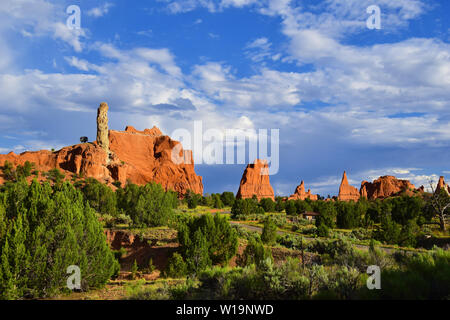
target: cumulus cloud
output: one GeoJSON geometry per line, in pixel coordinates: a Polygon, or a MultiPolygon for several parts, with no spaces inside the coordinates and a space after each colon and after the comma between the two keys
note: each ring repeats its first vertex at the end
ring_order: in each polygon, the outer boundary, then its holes
{"type": "Polygon", "coordinates": [[[113,4],[108,2],[98,7],[95,7],[87,11],[87,15],[90,16],[97,18],[97,17],[101,17],[107,14],[108,14],[110,8],[113,7],[113,4]]]}
{"type": "Polygon", "coordinates": [[[5,0],[0,2],[0,34],[11,31],[12,30],[26,37],[40,37],[49,35],[56,39],[61,40],[69,44],[77,52],[82,52],[82,44],[81,39],[87,36],[86,31],[84,28],[71,30],[67,27],[65,23],[68,17],[65,13],[65,8],[62,7],[62,4],[53,4],[46,0],[25,0],[19,1],[9,0],[5,0]]]}

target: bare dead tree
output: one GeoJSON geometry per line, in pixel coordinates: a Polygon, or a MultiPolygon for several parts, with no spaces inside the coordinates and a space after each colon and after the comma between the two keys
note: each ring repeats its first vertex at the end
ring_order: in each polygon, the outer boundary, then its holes
{"type": "Polygon", "coordinates": [[[432,195],[430,199],[430,204],[435,214],[439,220],[439,224],[441,231],[446,231],[446,221],[448,218],[448,212],[450,209],[450,197],[446,190],[442,188],[438,190],[437,185],[435,189],[434,185],[433,180],[430,180],[429,183],[432,191],[432,195]]]}

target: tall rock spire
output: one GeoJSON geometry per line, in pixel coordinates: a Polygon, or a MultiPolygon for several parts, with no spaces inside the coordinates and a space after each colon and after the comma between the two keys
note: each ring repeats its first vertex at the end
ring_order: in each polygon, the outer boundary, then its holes
{"type": "Polygon", "coordinates": [[[435,193],[436,192],[440,192],[441,189],[444,189],[449,195],[450,191],[450,187],[445,183],[445,180],[443,176],[440,176],[440,178],[436,187],[435,193]]]}
{"type": "Polygon", "coordinates": [[[349,184],[347,177],[346,171],[344,171],[339,190],[338,200],[343,201],[352,201],[350,200],[356,201],[360,198],[360,194],[357,188],[354,187],[350,185],[349,184]]]}
{"type": "Polygon", "coordinates": [[[108,110],[109,108],[107,103],[106,102],[102,102],[99,107],[98,109],[97,118],[97,138],[96,140],[98,145],[104,150],[108,153],[109,153],[109,140],[108,117],[108,110]]]}
{"type": "Polygon", "coordinates": [[[241,180],[239,189],[236,197],[244,199],[247,198],[251,198],[255,196],[260,200],[263,198],[269,198],[274,200],[274,192],[272,186],[270,185],[269,174],[268,162],[265,160],[260,160],[256,159],[254,164],[249,164],[245,170],[241,180]]]}

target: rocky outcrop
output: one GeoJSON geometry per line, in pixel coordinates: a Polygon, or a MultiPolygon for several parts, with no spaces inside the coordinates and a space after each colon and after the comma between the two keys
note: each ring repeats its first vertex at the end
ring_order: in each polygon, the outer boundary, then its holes
{"type": "Polygon", "coordinates": [[[259,200],[265,198],[270,198],[274,201],[274,192],[269,179],[269,171],[268,162],[265,160],[261,160],[257,159],[253,164],[249,164],[244,171],[236,197],[241,199],[250,198],[256,196],[259,200]]]}
{"type": "Polygon", "coordinates": [[[416,188],[410,181],[398,179],[393,176],[382,176],[371,183],[366,181],[362,181],[360,192],[361,196],[366,198],[370,200],[380,199],[384,199],[389,197],[398,195],[403,192],[405,192],[412,196],[416,188]]]}
{"type": "Polygon", "coordinates": [[[440,176],[440,178],[436,187],[435,193],[437,193],[441,191],[442,189],[446,191],[447,194],[450,194],[450,187],[445,182],[445,180],[443,176],[440,176]]]}
{"type": "Polygon", "coordinates": [[[109,108],[106,102],[102,102],[99,107],[98,109],[97,116],[97,137],[96,141],[99,146],[107,153],[109,153],[109,139],[108,135],[109,131],[108,126],[108,117],[107,113],[109,108]]]}
{"type": "Polygon", "coordinates": [[[144,131],[140,131],[136,130],[133,126],[127,126],[125,130],[126,132],[131,133],[143,134],[153,136],[161,136],[163,135],[159,128],[158,129],[155,125],[152,129],[145,129],[144,131]]]}
{"type": "Polygon", "coordinates": [[[305,188],[304,181],[302,180],[300,185],[298,186],[297,187],[293,195],[292,195],[287,199],[292,200],[302,200],[309,199],[314,201],[318,200],[318,195],[315,195],[311,193],[310,189],[308,189],[308,192],[305,192],[305,188]]]}
{"type": "Polygon", "coordinates": [[[346,172],[344,171],[339,190],[338,200],[343,201],[358,201],[360,197],[360,193],[359,193],[358,189],[350,185],[348,181],[346,172]]]}
{"type": "MultiPolygon", "coordinates": [[[[167,190],[175,190],[181,197],[189,190],[199,194],[203,194],[202,177],[195,174],[192,151],[183,149],[180,142],[176,141],[165,135],[156,127],[142,131],[138,131],[132,127],[127,127],[127,131],[119,131],[109,130],[106,135],[107,143],[103,140],[105,136],[103,129],[99,128],[99,134],[97,138],[100,142],[78,144],[66,147],[54,152],[45,150],[33,152],[25,152],[19,155],[12,152],[6,155],[0,155],[0,166],[4,165],[7,160],[15,166],[22,165],[27,161],[34,163],[36,170],[43,172],[56,168],[62,170],[68,180],[75,174],[85,177],[91,177],[110,185],[118,180],[123,186],[129,181],[136,184],[142,185],[152,181],[160,184],[167,190]]],[[[106,114],[104,110],[106,104],[102,104],[99,110],[102,120],[106,114]]],[[[98,121],[100,127],[106,125],[102,121],[98,121]]],[[[0,183],[5,182],[0,175],[0,183]]]]}
{"type": "Polygon", "coordinates": [[[158,182],[166,189],[174,190],[181,194],[185,194],[189,190],[199,194],[203,194],[203,190],[202,177],[195,175],[193,158],[191,150],[183,150],[180,142],[173,140],[169,137],[161,134],[161,131],[157,127],[142,132],[126,131],[117,131],[111,130],[109,134],[110,140],[110,150],[127,166],[117,168],[117,179],[120,181],[124,177],[137,184],[144,184],[150,181],[158,182]],[[173,152],[179,150],[179,155],[183,160],[181,164],[174,163],[173,152]]]}

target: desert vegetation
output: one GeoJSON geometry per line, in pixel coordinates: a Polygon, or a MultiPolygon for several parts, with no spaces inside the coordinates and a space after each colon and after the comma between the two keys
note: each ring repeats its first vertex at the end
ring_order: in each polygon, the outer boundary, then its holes
{"type": "Polygon", "coordinates": [[[31,163],[15,168],[5,163],[2,172],[9,179],[0,189],[0,299],[54,298],[64,298],[76,295],[110,298],[102,287],[115,288],[115,284],[126,282],[115,298],[122,299],[448,299],[450,295],[448,232],[441,231],[431,195],[419,196],[402,195],[384,200],[350,202],[272,199],[236,199],[232,192],[200,196],[190,191],[183,198],[155,183],[140,186],[130,183],[113,189],[93,179],[78,177],[69,181],[55,171],[41,175],[46,179],[39,181],[31,163]],[[67,268],[71,265],[80,266],[82,285],[77,294],[66,288],[67,268]],[[366,270],[369,265],[380,265],[383,290],[368,290],[366,284],[368,277],[366,270]],[[314,220],[305,219],[304,212],[319,212],[314,220]]]}

